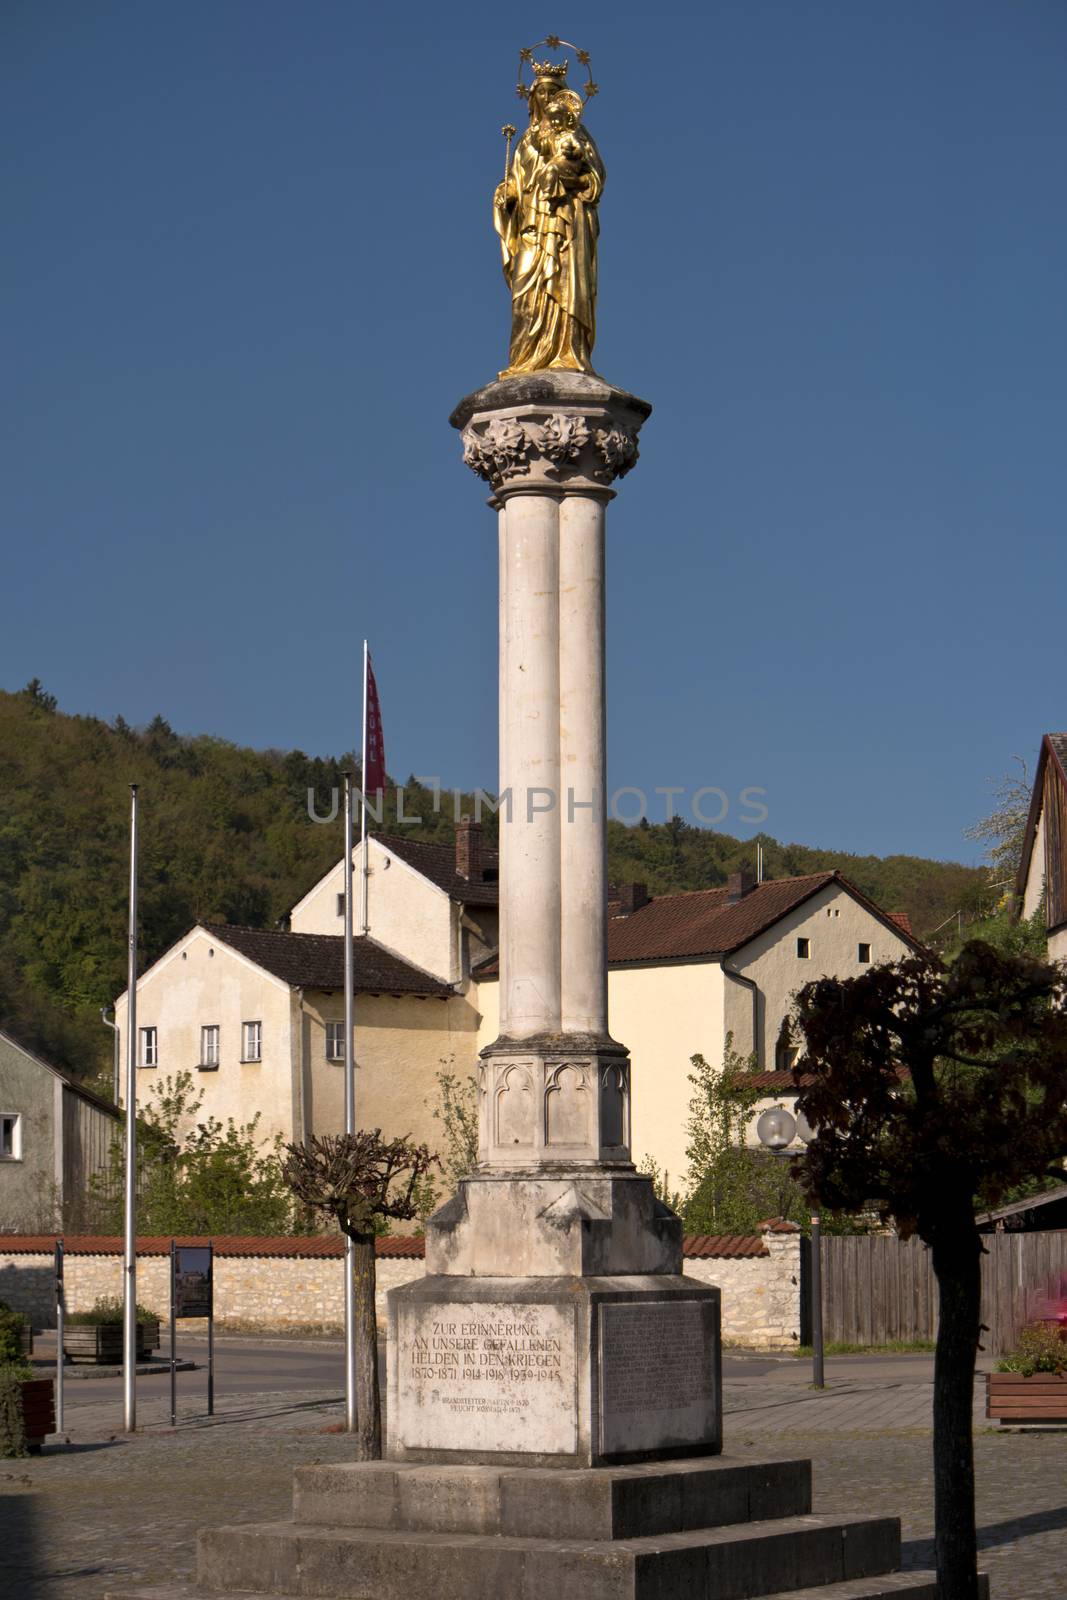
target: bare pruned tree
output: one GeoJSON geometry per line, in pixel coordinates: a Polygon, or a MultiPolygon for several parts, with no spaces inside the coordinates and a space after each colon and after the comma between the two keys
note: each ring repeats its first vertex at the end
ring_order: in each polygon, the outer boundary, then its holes
{"type": "Polygon", "coordinates": [[[354,1245],[357,1431],[359,1460],[381,1459],[381,1409],[378,1369],[376,1302],[375,1238],[386,1219],[410,1220],[419,1213],[419,1186],[439,1160],[426,1145],[417,1145],[405,1138],[384,1141],[380,1128],[333,1136],[312,1136],[305,1144],[287,1145],[282,1175],[300,1202],[333,1218],[354,1245]]]}

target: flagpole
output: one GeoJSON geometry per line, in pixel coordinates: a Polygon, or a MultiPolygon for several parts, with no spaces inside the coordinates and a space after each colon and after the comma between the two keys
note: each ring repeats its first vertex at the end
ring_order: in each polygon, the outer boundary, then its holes
{"type": "MultiPolygon", "coordinates": [[[[354,960],[353,927],[353,817],[352,773],[344,774],[344,1019],[345,1037],[344,1060],[344,1111],[346,1136],[355,1135],[354,960]]],[[[345,1385],[346,1428],[351,1434],[357,1431],[356,1371],[355,1245],[353,1239],[346,1234],[344,1267],[345,1385]]]]}
{"type": "Polygon", "coordinates": [[[361,935],[367,935],[369,926],[368,911],[368,889],[369,867],[367,856],[367,809],[366,798],[367,776],[367,735],[368,669],[369,658],[368,641],[363,641],[363,676],[361,776],[361,829],[360,833],[361,847],[361,935]]]}
{"type": "Polygon", "coordinates": [[[137,960],[137,859],[138,848],[137,807],[138,785],[131,784],[127,1002],[124,1243],[123,1371],[124,1427],[129,1434],[136,1430],[136,1158],[137,960]]]}

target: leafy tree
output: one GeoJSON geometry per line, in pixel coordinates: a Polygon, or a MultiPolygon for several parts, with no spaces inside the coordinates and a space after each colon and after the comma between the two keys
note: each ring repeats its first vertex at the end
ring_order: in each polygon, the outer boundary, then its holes
{"type": "MultiPolygon", "coordinates": [[[[474,1171],[478,1160],[478,1083],[473,1074],[461,1079],[443,1060],[435,1079],[438,1087],[438,1102],[431,1114],[443,1125],[444,1149],[439,1161],[445,1192],[454,1191],[462,1179],[474,1171]]],[[[420,1231],[442,1200],[441,1188],[428,1173],[419,1183],[416,1190],[417,1214],[420,1231]]]]}
{"type": "Polygon", "coordinates": [[[795,1003],[806,1052],[797,1069],[815,1079],[799,1093],[799,1107],[817,1130],[799,1177],[817,1204],[856,1210],[872,1200],[905,1238],[916,1233],[931,1249],[940,1302],[934,1384],[935,1541],[939,1596],[946,1600],[974,1600],[978,1593],[971,1416],[974,1366],[980,1336],[980,1241],[974,1210],[995,1207],[1013,1187],[1055,1169],[1067,1153],[1067,972],[1028,955],[1007,953],[976,939],[949,964],[920,956],[874,968],[854,979],[823,978],[802,988],[795,1003]]]}
{"type": "Polygon", "coordinates": [[[38,710],[48,713],[54,712],[57,708],[58,702],[56,697],[45,690],[40,679],[34,676],[19,693],[21,698],[27,701],[38,710]]]}
{"type": "Polygon", "coordinates": [[[746,1144],[754,1108],[766,1095],[766,1090],[749,1081],[757,1067],[756,1056],[743,1057],[733,1048],[732,1035],[727,1036],[721,1069],[712,1067],[701,1054],[692,1056],[689,1080],[693,1088],[687,1125],[688,1184],[682,1210],[686,1231],[693,1234],[745,1234],[754,1232],[759,1222],[771,1216],[781,1216],[805,1226],[809,1209],[786,1161],[746,1144]]]}
{"type": "Polygon", "coordinates": [[[474,1170],[478,1160],[479,1133],[478,1128],[478,1081],[472,1074],[462,1080],[449,1070],[442,1068],[437,1075],[440,1102],[433,1112],[434,1118],[442,1123],[445,1142],[440,1164],[447,1184],[453,1188],[474,1170]]]}
{"type": "Polygon", "coordinates": [[[646,1155],[638,1165],[638,1170],[652,1179],[653,1191],[657,1199],[679,1215],[683,1213],[685,1201],[683,1191],[671,1187],[669,1170],[662,1169],[652,1155],[646,1155]]]}
{"type": "Polygon", "coordinates": [[[1013,759],[1018,769],[992,781],[996,807],[990,814],[964,830],[964,836],[985,844],[990,887],[1003,893],[1013,884],[1021,861],[1023,840],[1031,801],[1031,781],[1028,765],[1022,757],[1015,755],[1013,759]]]}
{"type": "Polygon", "coordinates": [[[379,1223],[385,1219],[411,1220],[418,1213],[418,1188],[438,1159],[426,1147],[402,1138],[385,1142],[379,1128],[334,1136],[313,1136],[307,1143],[287,1146],[283,1177],[301,1203],[330,1217],[353,1242],[355,1287],[356,1392],[359,1460],[376,1460],[381,1458],[381,1417],[377,1348],[375,1238],[379,1223]]]}
{"type": "MultiPolygon", "coordinates": [[[[194,1120],[203,1102],[190,1071],[161,1080],[152,1099],[147,1102],[138,1118],[138,1228],[146,1233],[202,1235],[285,1234],[294,1231],[294,1206],[282,1174],[280,1138],[266,1144],[256,1139],[259,1115],[243,1126],[210,1117],[202,1123],[194,1120]]],[[[90,1211],[94,1231],[119,1234],[123,1228],[125,1149],[121,1135],[112,1142],[107,1169],[90,1180],[90,1211]]]]}
{"type": "Polygon", "coordinates": [[[1045,959],[1047,952],[1047,930],[1044,907],[1040,905],[1029,919],[1015,918],[1011,905],[1003,904],[991,913],[970,923],[962,933],[954,932],[951,937],[937,952],[943,960],[953,960],[966,944],[977,937],[1007,955],[1029,955],[1037,959],[1045,959]]]}

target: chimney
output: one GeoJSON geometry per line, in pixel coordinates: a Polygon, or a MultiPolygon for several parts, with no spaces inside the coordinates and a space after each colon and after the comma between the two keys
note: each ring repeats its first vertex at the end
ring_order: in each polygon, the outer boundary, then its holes
{"type": "Polygon", "coordinates": [[[649,902],[646,882],[635,882],[621,885],[618,891],[618,916],[628,916],[649,902]]]}
{"type": "Polygon", "coordinates": [[[728,900],[731,904],[737,903],[756,887],[756,879],[754,874],[747,870],[740,870],[730,874],[727,880],[728,900]]]}
{"type": "Polygon", "coordinates": [[[470,816],[464,815],[456,825],[455,833],[456,873],[469,881],[481,881],[483,876],[482,859],[482,824],[471,821],[470,816]]]}

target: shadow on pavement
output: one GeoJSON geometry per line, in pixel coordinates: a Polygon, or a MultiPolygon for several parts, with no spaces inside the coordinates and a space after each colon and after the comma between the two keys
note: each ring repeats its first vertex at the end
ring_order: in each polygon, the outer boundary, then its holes
{"type": "MultiPolygon", "coordinates": [[[[1067,1528],[1067,1505],[1030,1513],[981,1526],[977,1530],[979,1551],[992,1549],[1021,1540],[1033,1535],[1067,1528]]],[[[908,1540],[902,1545],[902,1566],[904,1570],[929,1568],[934,1565],[934,1539],[908,1540]]]]}

